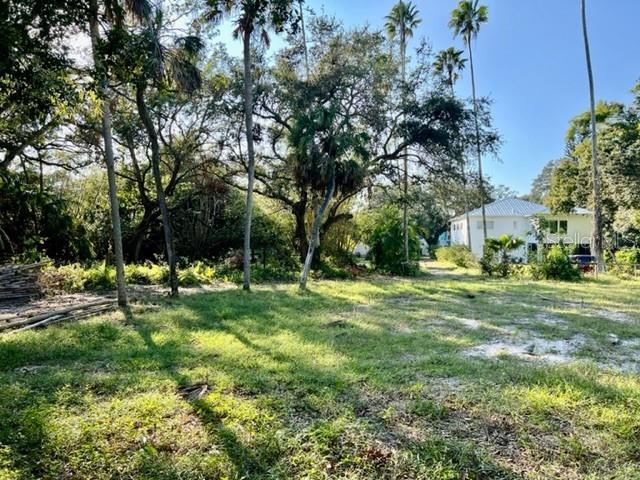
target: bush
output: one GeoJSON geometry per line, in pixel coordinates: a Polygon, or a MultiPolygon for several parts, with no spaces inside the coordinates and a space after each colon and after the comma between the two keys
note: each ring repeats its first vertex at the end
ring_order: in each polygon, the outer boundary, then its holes
{"type": "Polygon", "coordinates": [[[581,278],[581,272],[578,266],[570,260],[568,251],[562,245],[556,245],[551,247],[548,251],[543,253],[543,258],[539,261],[534,259],[531,263],[531,273],[534,279],[560,280],[567,281],[575,281],[581,278]]]}
{"type": "Polygon", "coordinates": [[[125,265],[125,274],[126,282],[131,284],[150,285],[154,285],[166,283],[168,281],[169,271],[168,266],[149,263],[143,264],[131,264],[125,265]]]}
{"type": "Polygon", "coordinates": [[[73,264],[57,267],[52,266],[44,269],[40,278],[40,282],[45,290],[75,292],[87,290],[98,290],[111,289],[115,288],[115,279],[116,275],[114,267],[102,263],[86,267],[79,264],[73,264]]]}
{"type": "Polygon", "coordinates": [[[370,247],[369,256],[377,269],[394,274],[415,275],[419,272],[417,261],[420,257],[420,244],[418,236],[413,227],[409,225],[409,262],[405,262],[401,215],[399,209],[391,206],[387,206],[376,213],[371,219],[367,242],[370,247]]]}
{"type": "Polygon", "coordinates": [[[497,238],[490,238],[486,239],[484,251],[483,255],[480,261],[481,272],[490,276],[496,274],[504,278],[516,273],[516,269],[513,264],[517,263],[511,255],[512,252],[517,250],[524,245],[524,241],[512,235],[505,234],[497,238]]]}
{"type": "Polygon", "coordinates": [[[624,277],[634,275],[636,271],[636,265],[640,264],[640,249],[636,248],[626,247],[619,250],[615,253],[613,271],[616,275],[624,277]]]}
{"type": "Polygon", "coordinates": [[[446,247],[441,247],[435,250],[435,256],[438,261],[451,263],[459,267],[466,268],[474,266],[476,262],[475,258],[472,252],[465,245],[453,245],[446,247]]]}

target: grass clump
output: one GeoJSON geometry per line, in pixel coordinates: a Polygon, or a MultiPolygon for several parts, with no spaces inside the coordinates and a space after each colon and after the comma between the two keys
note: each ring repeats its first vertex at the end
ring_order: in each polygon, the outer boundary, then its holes
{"type": "Polygon", "coordinates": [[[462,268],[470,268],[476,265],[476,260],[472,252],[464,245],[451,245],[453,246],[440,247],[435,250],[436,259],[440,262],[450,263],[462,268]]]}

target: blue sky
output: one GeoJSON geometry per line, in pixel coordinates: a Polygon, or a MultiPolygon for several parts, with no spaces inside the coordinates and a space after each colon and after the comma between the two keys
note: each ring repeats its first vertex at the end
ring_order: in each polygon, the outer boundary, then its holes
{"type": "MultiPolygon", "coordinates": [[[[560,157],[564,151],[564,136],[568,122],[572,117],[588,108],[588,89],[580,20],[579,0],[483,0],[489,8],[489,22],[483,26],[474,50],[478,94],[490,96],[494,100],[493,111],[495,123],[504,140],[499,162],[489,157],[485,162],[485,169],[495,183],[507,185],[521,193],[528,192],[532,181],[547,161],[560,157]]],[[[640,77],[640,43],[639,38],[640,0],[586,0],[597,99],[630,101],[630,90],[640,77]]],[[[306,4],[318,12],[324,11],[343,20],[346,25],[363,25],[382,26],[386,15],[395,2],[390,0],[306,0],[306,4]]],[[[423,20],[413,40],[415,45],[421,37],[428,39],[435,51],[454,45],[462,47],[459,39],[454,41],[447,25],[451,10],[458,4],[457,0],[414,0],[423,20]]],[[[461,95],[470,95],[470,77],[465,73],[456,87],[461,95]]],[[[235,44],[230,50],[236,52],[235,44]]]]}

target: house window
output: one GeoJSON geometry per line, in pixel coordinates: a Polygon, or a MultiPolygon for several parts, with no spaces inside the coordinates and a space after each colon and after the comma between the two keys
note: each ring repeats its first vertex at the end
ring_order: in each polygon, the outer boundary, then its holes
{"type": "MultiPolygon", "coordinates": [[[[487,226],[487,230],[492,230],[494,227],[494,222],[492,221],[488,221],[486,222],[487,226]]],[[[482,230],[483,228],[483,223],[480,219],[478,222],[477,220],[477,229],[482,230]]]]}
{"type": "Polygon", "coordinates": [[[568,230],[568,220],[550,220],[548,223],[549,229],[549,233],[554,234],[567,234],[568,230]]]}

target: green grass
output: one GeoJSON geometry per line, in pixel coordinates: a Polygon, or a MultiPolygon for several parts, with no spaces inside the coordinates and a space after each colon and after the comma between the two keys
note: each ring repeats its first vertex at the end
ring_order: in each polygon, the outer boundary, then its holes
{"type": "Polygon", "coordinates": [[[365,280],[314,282],[304,295],[289,285],[263,285],[248,294],[237,289],[185,297],[154,310],[135,309],[126,319],[120,312],[87,321],[0,337],[0,479],[119,478],[175,479],[306,478],[343,478],[508,479],[513,478],[640,479],[640,378],[637,371],[638,352],[632,340],[640,337],[640,283],[607,279],[571,284],[514,280],[486,280],[458,270],[453,274],[406,279],[370,278],[365,280]],[[516,335],[554,341],[581,335],[585,339],[569,361],[555,364],[506,355],[489,358],[468,355],[473,347],[516,335]],[[183,393],[185,387],[206,383],[208,390],[200,397],[183,393]],[[606,340],[609,333],[617,335],[623,343],[614,347],[606,340]]]}

